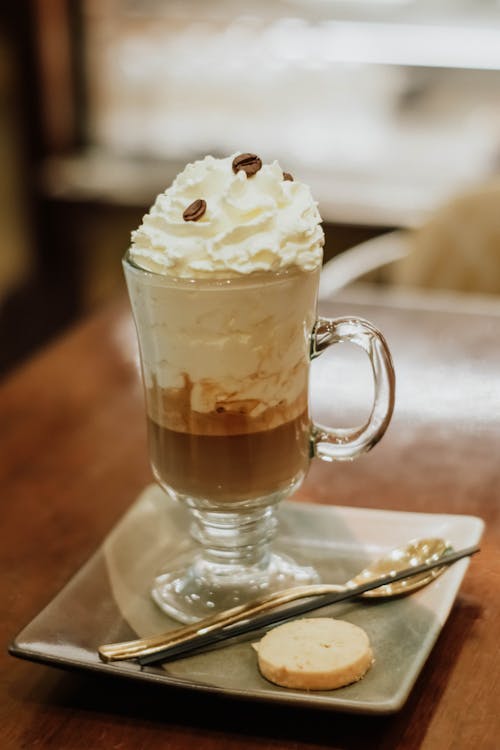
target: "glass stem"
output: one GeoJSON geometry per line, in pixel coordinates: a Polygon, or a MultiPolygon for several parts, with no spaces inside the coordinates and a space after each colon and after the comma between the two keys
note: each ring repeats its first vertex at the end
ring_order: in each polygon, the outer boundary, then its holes
{"type": "Polygon", "coordinates": [[[235,567],[243,566],[247,568],[251,566],[265,567],[269,563],[271,542],[276,533],[277,521],[275,513],[276,507],[272,505],[244,511],[234,512],[213,511],[191,506],[193,522],[190,533],[202,547],[202,559],[204,564],[217,569],[218,575],[233,574],[235,567]]]}

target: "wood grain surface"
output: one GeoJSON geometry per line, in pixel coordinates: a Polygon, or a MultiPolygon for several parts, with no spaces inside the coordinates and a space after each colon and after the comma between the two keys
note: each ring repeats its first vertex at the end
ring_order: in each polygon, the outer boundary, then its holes
{"type": "Polygon", "coordinates": [[[481,551],[471,563],[450,616],[403,710],[390,717],[364,717],[248,702],[76,672],[72,673],[12,658],[5,653],[10,640],[46,604],[96,548],[151,477],[146,451],[145,423],[133,328],[126,302],[120,302],[83,323],[27,363],[0,386],[0,484],[1,492],[0,561],[2,592],[0,623],[3,648],[0,676],[0,747],[5,748],[64,748],[241,750],[347,748],[357,749],[496,750],[500,745],[499,695],[500,575],[500,350],[498,343],[500,308],[462,312],[457,305],[402,305],[358,292],[327,307],[326,313],[363,315],[384,330],[393,351],[398,381],[398,394],[394,419],[385,438],[373,451],[356,462],[332,465],[315,461],[298,497],[315,502],[400,510],[479,515],[487,523],[481,551]]]}

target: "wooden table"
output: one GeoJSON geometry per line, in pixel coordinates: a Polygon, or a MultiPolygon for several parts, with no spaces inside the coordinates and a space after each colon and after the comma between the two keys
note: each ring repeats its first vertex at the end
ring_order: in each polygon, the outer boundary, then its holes
{"type": "Polygon", "coordinates": [[[53,668],[13,659],[5,653],[8,642],[51,598],[89,556],[151,477],[147,462],[141,386],[138,375],[134,335],[127,305],[123,301],[85,322],[23,366],[0,387],[0,448],[2,604],[0,622],[4,653],[1,658],[0,744],[2,748],[163,748],[176,749],[331,748],[424,748],[428,750],[492,750],[500,746],[499,694],[500,578],[500,347],[500,303],[425,295],[401,297],[357,290],[342,295],[324,311],[333,314],[355,314],[367,317],[384,330],[393,351],[399,383],[395,417],[384,440],[373,452],[354,463],[333,465],[314,462],[300,495],[302,499],[375,508],[479,515],[487,524],[480,555],[473,559],[449,618],[403,710],[393,716],[365,717],[252,703],[84,673],[66,673],[53,668]]]}

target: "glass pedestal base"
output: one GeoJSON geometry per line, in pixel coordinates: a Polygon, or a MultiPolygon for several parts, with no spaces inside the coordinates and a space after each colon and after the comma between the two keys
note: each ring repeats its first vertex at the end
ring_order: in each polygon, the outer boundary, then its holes
{"type": "Polygon", "coordinates": [[[299,565],[285,555],[271,553],[265,565],[261,563],[243,567],[239,564],[225,565],[223,575],[219,566],[214,565],[199,557],[185,561],[184,566],[158,576],[155,580],[151,593],[155,602],[166,614],[183,623],[192,623],[221,611],[292,586],[318,582],[319,578],[313,567],[299,565]]]}

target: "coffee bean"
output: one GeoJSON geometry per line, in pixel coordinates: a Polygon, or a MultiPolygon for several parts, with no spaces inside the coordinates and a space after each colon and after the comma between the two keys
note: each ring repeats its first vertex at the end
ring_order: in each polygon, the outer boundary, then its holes
{"type": "Polygon", "coordinates": [[[204,199],[198,199],[193,202],[185,209],[183,213],[183,217],[185,221],[196,221],[204,215],[206,211],[206,203],[204,199]]]}
{"type": "Polygon", "coordinates": [[[289,173],[287,172],[283,172],[283,180],[286,181],[294,181],[294,180],[293,176],[289,173]]]}
{"type": "Polygon", "coordinates": [[[262,162],[260,158],[254,154],[248,153],[244,153],[235,157],[232,163],[232,168],[234,173],[237,173],[241,170],[245,171],[247,177],[253,176],[255,174],[262,168],[262,162]]]}

